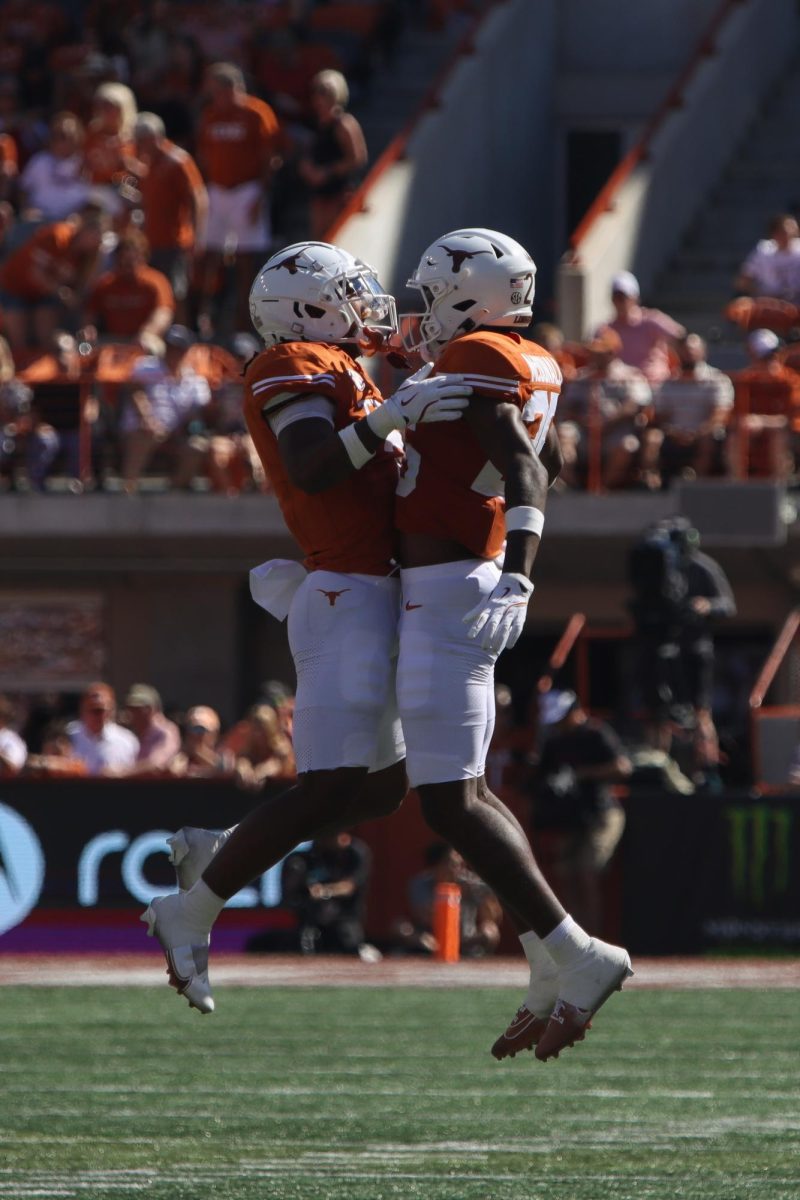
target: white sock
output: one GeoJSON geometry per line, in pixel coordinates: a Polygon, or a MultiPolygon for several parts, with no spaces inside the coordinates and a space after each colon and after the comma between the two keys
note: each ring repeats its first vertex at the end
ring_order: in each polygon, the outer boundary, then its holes
{"type": "Polygon", "coordinates": [[[526,1008],[537,1016],[546,1019],[552,1010],[556,1000],[557,976],[556,964],[540,938],[531,930],[519,936],[525,954],[530,966],[530,977],[528,989],[523,1003],[526,1008]]]}
{"type": "Polygon", "coordinates": [[[532,978],[542,975],[552,975],[555,971],[555,964],[553,958],[541,939],[532,931],[528,931],[518,936],[531,970],[532,978]]]}
{"type": "Polygon", "coordinates": [[[574,920],[571,916],[567,915],[561,923],[542,940],[542,944],[547,949],[556,965],[561,969],[571,966],[587,949],[591,940],[589,936],[574,920]]]}
{"type": "Polygon", "coordinates": [[[226,901],[215,894],[201,878],[183,896],[183,914],[188,925],[200,932],[207,935],[217,917],[225,905],[226,901]]]}

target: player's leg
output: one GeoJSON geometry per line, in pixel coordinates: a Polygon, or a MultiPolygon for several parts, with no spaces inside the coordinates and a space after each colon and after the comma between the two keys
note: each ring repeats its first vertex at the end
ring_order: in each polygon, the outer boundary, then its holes
{"type": "Polygon", "coordinates": [[[462,615],[495,585],[498,572],[492,563],[469,564],[464,561],[402,571],[404,607],[401,617],[398,698],[406,743],[409,778],[420,794],[423,814],[431,829],[456,848],[524,927],[545,936],[566,916],[539,869],[524,830],[484,782],[484,765],[494,723],[494,656],[467,636],[462,615]]]}
{"type": "Polygon", "coordinates": [[[300,842],[313,837],[329,822],[337,805],[344,805],[353,791],[359,789],[366,773],[366,767],[307,773],[292,789],[264,801],[231,830],[201,876],[188,890],[153,900],[141,918],[148,924],[148,935],[158,937],[165,954],[170,984],[203,1014],[213,1012],[214,1006],[208,976],[208,952],[211,930],[225,903],[253,878],[278,862],[300,842]]]}
{"type": "Polygon", "coordinates": [[[374,760],[358,791],[354,792],[348,804],[341,814],[342,823],[333,832],[367,821],[390,815],[400,807],[408,791],[405,757],[405,746],[396,697],[396,648],[389,663],[390,671],[386,689],[387,701],[377,729],[374,760]]]}
{"type": "Polygon", "coordinates": [[[593,1014],[631,973],[629,956],[625,950],[591,937],[567,914],[544,878],[528,842],[493,807],[479,800],[474,780],[418,786],[425,820],[439,836],[453,845],[525,928],[523,947],[532,964],[533,985],[511,1026],[512,1037],[503,1034],[503,1042],[522,1048],[521,1039],[536,1045],[536,1056],[545,1060],[583,1037],[593,1014]],[[546,953],[557,969],[556,998],[544,1029],[530,1018],[544,1019],[543,1009],[552,994],[552,979],[536,979],[546,953]]]}
{"type": "MultiPolygon", "coordinates": [[[[381,579],[366,582],[356,577],[314,572],[308,575],[293,599],[289,617],[289,640],[298,676],[293,728],[294,748],[300,774],[298,784],[287,792],[264,800],[232,830],[198,880],[185,893],[154,900],[144,915],[151,933],[159,937],[166,954],[171,983],[200,1011],[214,1011],[206,973],[210,930],[227,899],[299,844],[326,828],[350,824],[352,813],[376,812],[382,780],[370,785],[363,807],[354,804],[372,766],[386,769],[378,757],[380,737],[393,694],[398,592],[396,581],[381,579]]],[[[396,767],[391,776],[389,801],[382,797],[381,803],[396,806],[405,790],[405,774],[396,767]]],[[[395,739],[389,755],[389,768],[402,758],[403,744],[395,739]]]]}
{"type": "MultiPolygon", "coordinates": [[[[373,820],[389,815],[399,808],[408,790],[404,759],[385,768],[351,779],[343,789],[347,796],[332,819],[326,810],[321,823],[312,832],[299,840],[345,831],[364,821],[373,820]]],[[[189,826],[184,826],[167,840],[170,847],[170,861],[174,864],[178,886],[181,891],[188,891],[206,871],[238,826],[221,831],[189,826]]],[[[255,877],[265,869],[260,860],[251,878],[255,877]]],[[[225,886],[224,882],[217,881],[217,889],[225,886]]]]}
{"type": "Polygon", "coordinates": [[[307,768],[288,795],[269,798],[242,820],[203,873],[204,881],[216,894],[227,899],[305,839],[390,814],[399,807],[407,791],[403,739],[395,694],[396,672],[395,642],[397,586],[383,579],[372,585],[350,580],[347,592],[340,595],[342,577],[316,571],[301,588],[292,606],[290,636],[298,677],[292,737],[298,766],[307,768]],[[354,761],[336,767],[344,755],[354,761]]]}
{"type": "Polygon", "coordinates": [[[463,562],[403,571],[403,593],[406,603],[401,617],[398,695],[406,742],[409,779],[419,793],[425,820],[438,835],[456,848],[514,915],[518,926],[542,943],[559,972],[558,999],[537,1048],[537,1057],[547,1058],[582,1036],[590,1017],[630,970],[626,951],[592,940],[568,915],[543,876],[522,826],[509,820],[499,799],[490,804],[478,793],[493,722],[494,658],[464,634],[463,615],[494,588],[497,573],[492,564],[480,564],[471,570],[463,562]]]}
{"type": "MultiPolygon", "coordinates": [[[[405,751],[395,692],[395,662],[392,662],[389,680],[389,699],[377,726],[375,756],[372,766],[357,779],[349,779],[331,815],[326,806],[320,825],[314,830],[314,836],[344,831],[364,821],[378,819],[399,809],[408,789],[404,755],[405,751]]],[[[188,891],[203,874],[237,827],[221,831],[185,826],[168,840],[171,861],[175,867],[179,890],[188,891]]],[[[264,868],[259,865],[253,875],[264,868]]],[[[217,886],[225,886],[221,879],[217,886]]]]}
{"type": "Polygon", "coordinates": [[[543,939],[565,918],[566,913],[542,874],[528,841],[496,808],[485,803],[478,795],[477,778],[417,785],[424,818],[431,829],[442,839],[459,851],[473,869],[495,893],[506,908],[517,915],[517,921],[543,939]]]}
{"type": "MultiPolygon", "coordinates": [[[[495,1041],[490,1050],[497,1060],[514,1056],[520,1051],[533,1049],[546,1029],[548,1020],[558,997],[558,972],[553,960],[542,940],[512,908],[506,906],[504,910],[515,929],[530,969],[528,989],[523,1000],[506,1029],[495,1041]]],[[[489,788],[484,774],[478,781],[478,795],[481,801],[493,808],[527,841],[527,834],[516,816],[489,788]]]]}

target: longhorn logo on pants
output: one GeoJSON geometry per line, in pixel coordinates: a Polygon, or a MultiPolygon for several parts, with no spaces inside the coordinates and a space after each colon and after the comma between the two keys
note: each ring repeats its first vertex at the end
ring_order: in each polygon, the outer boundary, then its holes
{"type": "Polygon", "coordinates": [[[328,601],[331,607],[334,607],[337,599],[343,594],[351,589],[348,588],[337,591],[329,591],[322,589],[315,589],[328,598],[328,601]]]}

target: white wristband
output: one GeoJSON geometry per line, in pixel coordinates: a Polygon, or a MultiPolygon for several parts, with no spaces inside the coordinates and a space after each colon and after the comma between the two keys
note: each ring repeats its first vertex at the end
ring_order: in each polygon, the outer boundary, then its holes
{"type": "Polygon", "coordinates": [[[533,506],[516,506],[507,510],[505,516],[506,532],[519,531],[533,533],[541,537],[544,524],[544,512],[533,506]]]}
{"type": "Polygon", "coordinates": [[[354,468],[358,470],[374,457],[374,453],[368,450],[358,435],[355,424],[350,424],[339,431],[338,435],[354,468]]]}
{"type": "Polygon", "coordinates": [[[381,439],[386,440],[394,430],[398,430],[404,427],[403,421],[398,419],[397,415],[396,406],[391,403],[392,396],[382,403],[378,405],[368,413],[365,419],[371,430],[381,439]]]}

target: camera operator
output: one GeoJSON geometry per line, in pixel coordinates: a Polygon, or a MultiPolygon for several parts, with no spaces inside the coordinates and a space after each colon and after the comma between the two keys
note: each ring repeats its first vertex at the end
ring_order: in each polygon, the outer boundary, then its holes
{"type": "Polygon", "coordinates": [[[717,561],[699,551],[700,536],[687,520],[676,518],[655,525],[630,552],[629,575],[634,594],[630,607],[640,643],[640,669],[648,726],[648,740],[659,749],[670,750],[674,724],[691,731],[693,754],[692,772],[701,784],[707,775],[714,775],[719,761],[718,740],[711,709],[714,658],[713,627],[715,620],[735,615],[736,607],[729,581],[717,561]]]}

